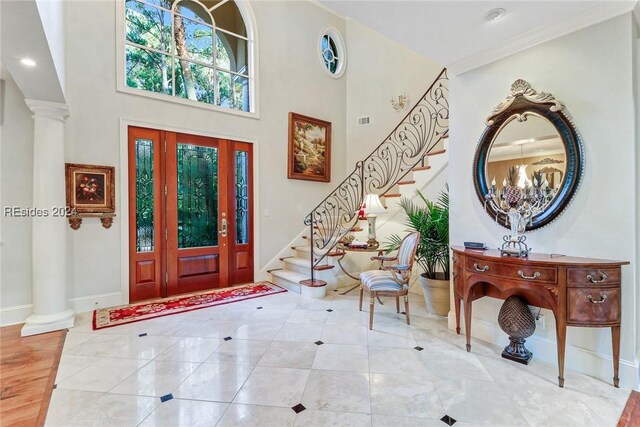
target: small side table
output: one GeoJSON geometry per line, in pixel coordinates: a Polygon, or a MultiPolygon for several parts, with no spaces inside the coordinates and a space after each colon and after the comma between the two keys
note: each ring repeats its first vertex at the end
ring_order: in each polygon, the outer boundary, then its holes
{"type": "MultiPolygon", "coordinates": [[[[347,252],[360,253],[377,253],[378,256],[380,256],[385,252],[378,248],[353,248],[340,244],[336,246],[336,252],[338,252],[337,259],[338,264],[342,271],[349,277],[353,279],[358,281],[357,284],[341,294],[341,295],[345,295],[355,289],[359,287],[360,283],[359,282],[359,277],[355,276],[346,270],[342,263],[342,261],[345,256],[347,252]]],[[[382,262],[380,262],[380,267],[382,266],[382,262]]]]}

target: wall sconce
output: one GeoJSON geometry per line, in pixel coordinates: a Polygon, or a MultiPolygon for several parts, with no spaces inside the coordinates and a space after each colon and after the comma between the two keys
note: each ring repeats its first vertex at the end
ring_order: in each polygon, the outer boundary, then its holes
{"type": "Polygon", "coordinates": [[[401,94],[396,97],[392,97],[390,101],[392,106],[395,111],[400,111],[404,110],[408,103],[408,101],[406,93],[401,94]]]}

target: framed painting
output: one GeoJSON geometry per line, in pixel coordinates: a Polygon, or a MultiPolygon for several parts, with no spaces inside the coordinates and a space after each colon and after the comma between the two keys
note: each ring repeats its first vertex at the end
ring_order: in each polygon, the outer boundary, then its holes
{"type": "Polygon", "coordinates": [[[324,182],[330,182],[331,177],[330,173],[331,163],[330,151],[331,147],[331,123],[299,114],[290,112],[289,117],[288,166],[288,178],[324,182]]]}
{"type": "Polygon", "coordinates": [[[103,166],[65,163],[66,189],[67,209],[80,213],[115,213],[115,168],[111,166],[103,166]]]}

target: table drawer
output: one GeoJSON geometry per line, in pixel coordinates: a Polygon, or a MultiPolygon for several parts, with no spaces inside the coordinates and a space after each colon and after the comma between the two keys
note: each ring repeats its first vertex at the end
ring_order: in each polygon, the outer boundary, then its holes
{"type": "Polygon", "coordinates": [[[621,272],[619,268],[606,268],[602,269],[594,268],[567,268],[567,280],[568,286],[586,286],[591,287],[596,286],[619,285],[621,278],[621,272]]]}
{"type": "Polygon", "coordinates": [[[597,324],[601,325],[606,324],[614,324],[620,322],[621,314],[620,287],[595,287],[593,288],[569,288],[567,291],[567,322],[573,324],[581,324],[590,325],[597,324]]]}
{"type": "Polygon", "coordinates": [[[550,267],[544,267],[517,265],[513,265],[502,263],[488,261],[467,257],[466,268],[468,271],[480,274],[503,277],[506,279],[510,279],[536,282],[557,283],[557,269],[550,267]]]}

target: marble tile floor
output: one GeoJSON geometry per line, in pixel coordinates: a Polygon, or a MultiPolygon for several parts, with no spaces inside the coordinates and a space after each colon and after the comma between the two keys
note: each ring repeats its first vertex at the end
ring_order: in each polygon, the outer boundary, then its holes
{"type": "Polygon", "coordinates": [[[500,358],[501,348],[477,340],[472,343],[472,354],[464,351],[464,338],[446,329],[446,320],[428,315],[421,296],[411,296],[412,326],[406,325],[403,314],[396,314],[394,301],[376,307],[374,331],[367,330],[368,312],[358,312],[356,291],[344,297],[333,291],[323,300],[310,300],[290,292],[96,331],[92,331],[89,312],[78,316],[75,327],[68,332],[46,422],[46,426],[278,426],[445,426],[444,415],[454,418],[456,426],[615,426],[630,391],[616,388],[605,382],[568,370],[564,390],[556,386],[556,365],[535,360],[527,367],[500,358]]]}

